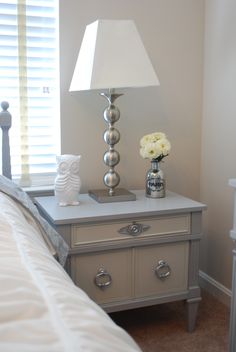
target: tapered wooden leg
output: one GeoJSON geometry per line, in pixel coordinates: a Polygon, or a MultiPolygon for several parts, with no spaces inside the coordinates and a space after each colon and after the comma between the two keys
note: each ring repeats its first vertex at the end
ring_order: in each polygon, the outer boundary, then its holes
{"type": "Polygon", "coordinates": [[[187,309],[188,323],[187,328],[189,332],[193,332],[195,328],[197,315],[199,302],[200,302],[201,298],[195,298],[187,300],[187,309]]]}

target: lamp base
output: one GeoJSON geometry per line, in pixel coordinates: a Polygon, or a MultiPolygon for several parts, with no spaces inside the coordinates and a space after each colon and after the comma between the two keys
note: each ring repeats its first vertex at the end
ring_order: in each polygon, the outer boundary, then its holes
{"type": "Polygon", "coordinates": [[[136,200],[136,195],[125,189],[121,188],[116,188],[115,191],[114,195],[109,195],[109,191],[106,189],[89,190],[88,193],[90,197],[91,197],[98,202],[101,203],[121,202],[126,201],[132,201],[136,200]]]}

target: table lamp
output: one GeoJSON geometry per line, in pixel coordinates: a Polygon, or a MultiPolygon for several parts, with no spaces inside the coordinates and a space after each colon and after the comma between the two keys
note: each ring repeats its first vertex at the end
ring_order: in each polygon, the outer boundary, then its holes
{"type": "Polygon", "coordinates": [[[82,42],[72,79],[69,91],[98,90],[102,96],[106,98],[108,105],[105,109],[103,116],[108,126],[104,133],[104,140],[107,144],[109,148],[105,153],[103,159],[108,168],[103,180],[107,189],[90,190],[88,194],[100,203],[135,200],[135,194],[123,188],[116,188],[120,181],[120,175],[114,170],[120,160],[120,156],[118,152],[114,147],[120,140],[120,134],[118,130],[114,125],[120,119],[120,112],[118,108],[114,103],[117,98],[122,95],[115,91],[117,89],[142,87],[159,86],[159,81],[144,47],[134,22],[131,20],[97,20],[86,27],[85,33],[82,42]]]}

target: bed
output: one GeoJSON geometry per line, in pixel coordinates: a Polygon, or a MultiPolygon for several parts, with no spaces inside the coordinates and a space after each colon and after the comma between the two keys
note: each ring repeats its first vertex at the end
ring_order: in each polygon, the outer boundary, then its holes
{"type": "Polygon", "coordinates": [[[3,173],[0,177],[0,325],[0,351],[5,352],[58,352],[62,351],[113,352],[128,352],[141,351],[132,338],[121,328],[112,321],[110,317],[79,288],[75,286],[63,267],[69,250],[62,237],[42,218],[28,195],[11,181],[8,129],[10,128],[10,115],[7,110],[8,104],[4,103],[2,106],[3,110],[0,114],[0,125],[3,130],[3,173]]]}

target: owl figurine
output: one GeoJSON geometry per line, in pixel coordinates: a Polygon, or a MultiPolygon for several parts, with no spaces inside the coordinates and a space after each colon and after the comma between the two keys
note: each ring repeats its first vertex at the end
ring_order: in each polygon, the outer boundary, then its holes
{"type": "Polygon", "coordinates": [[[59,206],[78,205],[79,203],[78,198],[81,186],[81,181],[79,175],[80,155],[72,155],[67,154],[61,155],[56,157],[57,165],[57,175],[55,181],[55,186],[54,193],[55,191],[55,196],[59,205],[59,206]]]}

